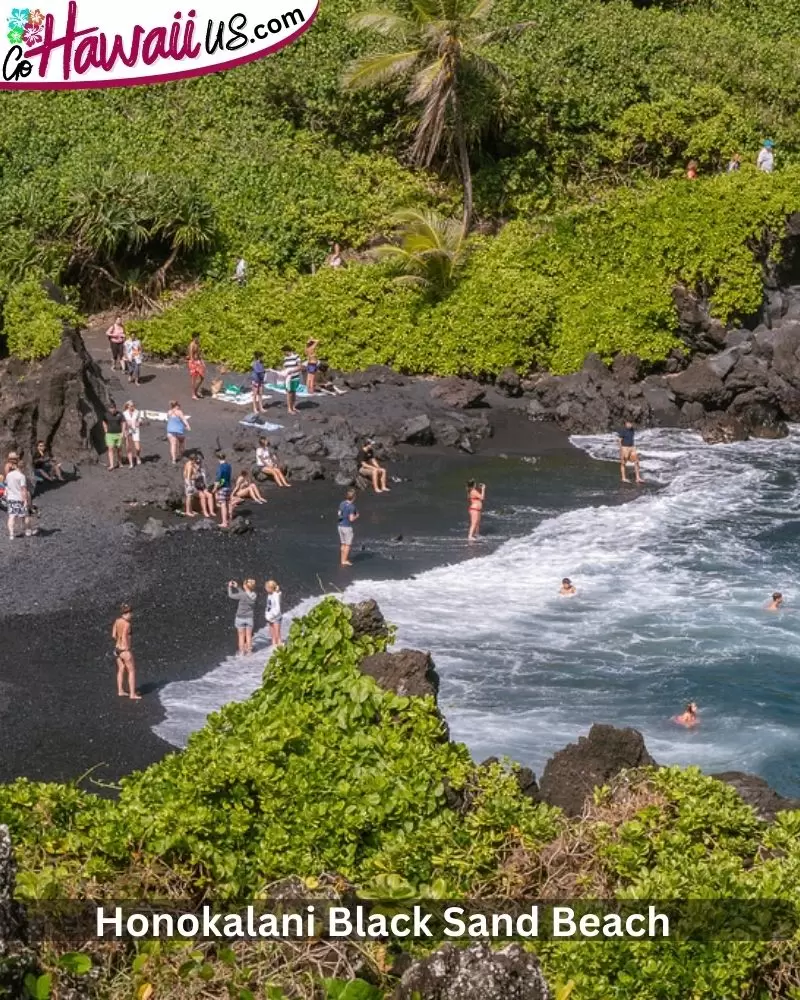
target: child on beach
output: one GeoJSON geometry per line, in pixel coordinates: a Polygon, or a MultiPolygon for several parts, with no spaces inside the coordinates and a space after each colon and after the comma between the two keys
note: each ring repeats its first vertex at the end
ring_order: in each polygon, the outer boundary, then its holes
{"type": "Polygon", "coordinates": [[[265,585],[267,596],[266,621],[270,629],[271,641],[274,649],[282,645],[281,630],[282,615],[281,600],[282,595],[278,583],[274,580],[268,580],[265,585]]]}
{"type": "Polygon", "coordinates": [[[231,509],[232,467],[227,461],[225,453],[219,451],[218,456],[219,461],[214,490],[220,514],[220,526],[226,529],[229,525],[231,509]]]}
{"type": "Polygon", "coordinates": [[[254,609],[257,598],[255,587],[256,583],[254,579],[245,579],[240,589],[238,582],[231,580],[228,584],[228,598],[237,601],[237,608],[234,625],[237,631],[238,641],[238,652],[241,657],[252,653],[252,639],[254,623],[254,609]]]}

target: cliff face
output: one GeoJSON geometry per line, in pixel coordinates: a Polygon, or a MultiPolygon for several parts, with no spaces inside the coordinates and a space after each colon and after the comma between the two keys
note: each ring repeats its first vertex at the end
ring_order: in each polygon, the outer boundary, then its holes
{"type": "Polygon", "coordinates": [[[95,458],[103,449],[101,418],[108,401],[108,392],[99,368],[90,356],[77,330],[65,330],[61,345],[44,361],[30,364],[11,357],[0,362],[0,456],[11,450],[21,451],[25,462],[29,461],[38,440],[44,440],[59,458],[80,459],[95,458]]]}

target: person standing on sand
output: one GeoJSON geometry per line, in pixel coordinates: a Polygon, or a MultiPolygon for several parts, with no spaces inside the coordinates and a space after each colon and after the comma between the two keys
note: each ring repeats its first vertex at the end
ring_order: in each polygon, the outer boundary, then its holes
{"type": "Polygon", "coordinates": [[[238,601],[235,619],[235,626],[238,638],[238,652],[240,656],[249,655],[252,651],[252,640],[254,624],[254,609],[257,598],[255,587],[257,583],[252,579],[245,579],[240,590],[238,581],[228,581],[228,598],[238,601]]]}
{"type": "Polygon", "coordinates": [[[290,346],[284,346],[282,350],[284,357],[282,369],[287,402],[287,412],[292,415],[297,414],[296,403],[296,395],[300,385],[300,379],[302,367],[300,358],[290,346]]]}
{"type": "Polygon", "coordinates": [[[693,702],[689,702],[686,706],[684,712],[680,715],[673,717],[674,722],[687,728],[694,728],[699,722],[697,715],[697,705],[693,702]]]}
{"type": "Polygon", "coordinates": [[[204,380],[206,372],[206,368],[201,351],[199,334],[195,333],[190,342],[187,361],[191,384],[192,399],[199,399],[200,388],[204,380]]]}
{"type": "Polygon", "coordinates": [[[188,419],[184,414],[178,401],[172,400],[169,407],[166,431],[170,446],[170,452],[172,464],[178,464],[184,453],[186,433],[191,430],[188,419]]]}
{"type": "Polygon", "coordinates": [[[265,585],[265,590],[267,594],[266,622],[270,630],[271,640],[273,649],[282,646],[281,630],[282,616],[281,600],[282,596],[278,583],[274,580],[268,580],[265,585]]]}
{"type": "Polygon", "coordinates": [[[355,489],[351,488],[346,491],[345,499],[340,504],[338,510],[338,531],[340,543],[340,566],[353,566],[349,560],[349,556],[353,541],[354,533],[353,523],[360,517],[354,501],[356,494],[355,489]]]}
{"type": "Polygon", "coordinates": [[[318,339],[311,338],[307,341],[305,350],[306,360],[306,390],[309,395],[313,395],[316,390],[316,376],[319,365],[317,354],[317,350],[319,343],[318,339]]]}
{"type": "Polygon", "coordinates": [[[185,517],[193,517],[198,516],[193,509],[193,499],[197,492],[196,482],[198,473],[197,464],[194,457],[189,455],[185,461],[183,470],[184,492],[185,503],[184,510],[185,517]]]}
{"type": "Polygon", "coordinates": [[[253,412],[258,414],[264,412],[263,399],[263,391],[266,374],[266,370],[262,360],[263,356],[261,352],[255,352],[253,356],[253,361],[251,367],[251,381],[253,412]]]}
{"type": "Polygon", "coordinates": [[[112,359],[111,370],[123,369],[123,359],[124,345],[126,337],[121,315],[117,314],[114,322],[107,330],[106,335],[109,341],[112,359]]]}
{"type": "Polygon", "coordinates": [[[25,475],[19,468],[19,463],[15,453],[11,453],[5,467],[5,496],[7,507],[7,520],[9,539],[12,540],[16,537],[15,526],[17,519],[23,519],[25,536],[29,537],[37,533],[37,529],[32,526],[32,495],[25,475]]]}
{"type": "Polygon", "coordinates": [[[219,451],[218,456],[219,462],[216,477],[214,491],[219,509],[220,517],[220,526],[225,529],[229,526],[231,510],[232,467],[227,461],[225,453],[219,451]]]}
{"type": "Polygon", "coordinates": [[[639,484],[643,483],[640,474],[639,456],[635,446],[635,431],[632,421],[626,421],[623,429],[616,432],[620,440],[620,461],[621,481],[625,483],[630,482],[627,478],[626,469],[628,463],[634,464],[635,482],[639,484]]]}
{"type": "Polygon", "coordinates": [[[130,400],[125,403],[123,410],[123,427],[126,446],[126,451],[129,465],[132,469],[135,465],[141,465],[141,444],[140,439],[141,413],[135,406],[134,402],[130,400]]]}
{"type": "Polygon", "coordinates": [[[115,621],[112,628],[112,639],[115,645],[115,657],[117,669],[117,685],[119,697],[128,697],[133,700],[142,700],[136,689],[135,662],[132,647],[132,607],[127,604],[121,604],[120,615],[115,621]],[[124,691],[126,678],[128,683],[128,692],[124,691]]]}
{"type": "Polygon", "coordinates": [[[478,486],[474,480],[467,481],[467,491],[469,522],[468,541],[472,542],[479,537],[479,533],[483,507],[486,491],[485,483],[478,486]]]}
{"type": "Polygon", "coordinates": [[[134,335],[130,342],[129,375],[129,383],[140,385],[142,357],[143,356],[142,345],[140,339],[134,335]]]}
{"type": "Polygon", "coordinates": [[[123,431],[123,416],[118,410],[116,405],[112,400],[103,420],[103,426],[108,457],[108,468],[111,472],[121,464],[121,446],[123,431]]]}

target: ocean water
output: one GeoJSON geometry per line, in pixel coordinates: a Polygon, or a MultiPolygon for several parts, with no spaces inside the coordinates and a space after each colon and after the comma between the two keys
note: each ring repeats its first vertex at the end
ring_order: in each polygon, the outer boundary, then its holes
{"type": "MultiPolygon", "coordinates": [[[[398,628],[398,645],[431,650],[441,678],[440,702],[454,738],[466,742],[477,760],[504,753],[540,772],[549,755],[600,722],[641,729],[652,754],[661,763],[697,764],[706,771],[741,770],[759,773],[785,794],[800,795],[800,429],[784,440],[709,447],[690,431],[655,430],[637,435],[647,487],[631,502],[564,508],[570,481],[544,475],[534,494],[487,514],[487,528],[525,531],[483,557],[427,571],[407,580],[359,580],[343,593],[346,601],[374,597],[398,628]],[[686,732],[670,720],[690,698],[699,704],[701,724],[686,732]],[[769,594],[776,589],[786,594],[787,608],[776,615],[763,610],[769,594]],[[557,596],[560,579],[567,574],[577,584],[578,596],[569,600],[557,596]]],[[[259,684],[264,662],[264,645],[250,659],[227,661],[199,680],[168,685],[160,694],[167,716],[156,732],[178,746],[202,723],[207,712],[230,700],[246,697],[259,684]]],[[[612,483],[618,451],[615,437],[574,437],[612,483]]],[[[301,615],[314,601],[306,601],[293,611],[301,615]]]]}

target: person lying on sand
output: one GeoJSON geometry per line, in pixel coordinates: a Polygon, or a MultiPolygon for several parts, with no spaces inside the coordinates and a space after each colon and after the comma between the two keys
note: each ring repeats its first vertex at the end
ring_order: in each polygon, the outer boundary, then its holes
{"type": "Polygon", "coordinates": [[[696,726],[699,721],[697,715],[697,705],[693,702],[689,702],[686,706],[684,712],[680,715],[673,717],[673,721],[680,725],[689,728],[696,726]]]}
{"type": "Polygon", "coordinates": [[[771,597],[771,599],[764,608],[769,611],[778,611],[782,609],[784,605],[784,599],[782,593],[778,592],[774,592],[771,597]]]}
{"type": "Polygon", "coordinates": [[[569,578],[563,578],[559,594],[561,596],[571,597],[577,595],[577,590],[569,578]]]}

